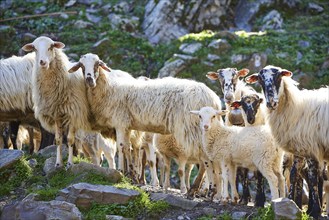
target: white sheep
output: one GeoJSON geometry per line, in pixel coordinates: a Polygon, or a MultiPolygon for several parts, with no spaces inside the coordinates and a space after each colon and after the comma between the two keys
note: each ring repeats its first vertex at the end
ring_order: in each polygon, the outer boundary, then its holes
{"type": "Polygon", "coordinates": [[[31,53],[21,57],[13,56],[9,58],[0,60],[0,104],[0,111],[8,112],[14,110],[19,110],[23,112],[33,109],[32,94],[31,86],[32,76],[31,78],[35,57],[35,53],[31,53]]]}
{"type": "Polygon", "coordinates": [[[309,169],[308,169],[310,181],[310,195],[316,201],[312,207],[308,207],[308,212],[317,219],[321,211],[319,202],[319,197],[317,189],[317,177],[319,170],[323,170],[324,161],[329,161],[329,88],[326,87],[315,90],[301,90],[296,87],[297,83],[291,79],[292,72],[275,66],[266,66],[258,74],[254,74],[246,78],[246,82],[251,83],[259,82],[262,87],[266,99],[267,111],[267,120],[275,139],[284,150],[298,156],[306,157],[309,169]]]}
{"type": "MultiPolygon", "coordinates": [[[[172,78],[171,77],[151,80],[152,81],[119,79],[118,77],[112,77],[109,69],[104,62],[101,61],[97,55],[91,54],[87,54],[82,56],[80,60],[70,71],[74,71],[82,67],[86,81],[88,98],[92,112],[95,117],[96,123],[106,126],[114,127],[116,129],[119,157],[123,157],[122,151],[129,148],[129,136],[130,130],[137,130],[165,134],[172,134],[178,143],[183,146],[185,151],[201,151],[201,131],[198,129],[197,120],[187,114],[191,110],[206,105],[212,106],[216,108],[221,108],[221,104],[217,95],[210,89],[202,83],[199,83],[192,80],[172,78]]],[[[119,169],[123,170],[123,164],[119,164],[119,169]]]]}
{"type": "Polygon", "coordinates": [[[282,175],[282,162],[283,152],[276,145],[269,129],[268,126],[254,126],[250,127],[226,126],[219,119],[221,115],[225,115],[227,111],[217,110],[211,107],[204,107],[199,110],[195,110],[190,112],[199,116],[200,120],[200,126],[202,131],[203,147],[209,158],[212,160],[220,161],[223,175],[223,196],[224,202],[228,197],[228,188],[227,181],[229,181],[231,188],[231,199],[238,200],[238,194],[235,185],[235,181],[236,167],[239,166],[248,168],[254,170],[258,169],[269,182],[272,198],[275,199],[285,195],[284,178],[282,175]]]}
{"type": "Polygon", "coordinates": [[[56,167],[63,166],[61,151],[61,147],[63,139],[63,133],[68,131],[68,136],[69,156],[67,166],[73,165],[73,147],[75,132],[79,129],[90,130],[89,118],[89,109],[83,77],[81,73],[68,73],[68,69],[70,64],[68,58],[61,49],[65,46],[62,42],[54,41],[47,37],[39,37],[31,43],[24,45],[22,49],[26,51],[35,51],[35,65],[33,66],[32,81],[32,97],[34,105],[34,110],[35,116],[41,123],[44,128],[50,132],[55,133],[55,141],[57,146],[57,152],[56,167]]]}
{"type": "Polygon", "coordinates": [[[86,158],[87,158],[91,159],[92,163],[97,165],[101,165],[101,163],[100,159],[101,159],[104,153],[104,157],[108,160],[109,168],[116,169],[115,156],[117,151],[116,148],[115,141],[112,139],[103,137],[99,132],[86,132],[82,130],[78,130],[75,137],[75,144],[78,150],[82,152],[86,158]]]}

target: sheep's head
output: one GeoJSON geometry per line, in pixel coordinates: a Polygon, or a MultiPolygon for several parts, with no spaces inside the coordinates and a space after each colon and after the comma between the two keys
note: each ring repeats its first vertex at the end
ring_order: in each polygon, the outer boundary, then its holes
{"type": "Polygon", "coordinates": [[[216,120],[220,120],[221,122],[221,118],[218,116],[224,115],[228,112],[225,110],[215,110],[214,108],[210,107],[204,107],[199,110],[194,110],[189,112],[192,114],[198,115],[200,119],[200,126],[202,130],[207,131],[211,128],[211,126],[215,119],[216,120]]]}
{"type": "Polygon", "coordinates": [[[249,69],[242,69],[238,71],[236,68],[227,68],[223,69],[220,69],[216,71],[218,72],[208,72],[206,76],[210,79],[215,80],[219,80],[224,97],[225,102],[228,104],[232,103],[235,99],[235,95],[234,95],[236,88],[237,83],[240,77],[244,77],[245,76],[249,73],[249,69]]]}
{"type": "Polygon", "coordinates": [[[92,88],[96,87],[96,83],[97,79],[99,76],[99,68],[101,68],[105,70],[110,72],[111,70],[103,61],[99,59],[98,55],[92,54],[93,53],[89,53],[82,56],[81,57],[78,63],[77,63],[68,71],[71,72],[69,73],[77,71],[80,67],[81,68],[87,85],[92,88]]]}
{"type": "Polygon", "coordinates": [[[254,74],[246,78],[245,81],[248,83],[253,83],[257,82],[261,85],[266,99],[266,103],[267,107],[273,110],[277,108],[279,101],[279,92],[281,84],[282,78],[283,76],[290,77],[293,75],[290,71],[273,66],[270,65],[265,67],[258,73],[260,74],[254,74]]]}
{"type": "Polygon", "coordinates": [[[61,49],[65,47],[65,46],[62,42],[54,41],[51,39],[47,37],[41,36],[36,39],[31,43],[27,44],[22,47],[23,50],[28,52],[33,51],[37,52],[36,53],[36,65],[39,67],[47,69],[49,68],[49,64],[55,59],[55,54],[53,50],[56,49],[54,48],[61,49]]]}
{"type": "Polygon", "coordinates": [[[249,124],[253,124],[255,123],[256,115],[259,109],[260,105],[263,101],[262,97],[261,99],[257,94],[252,94],[248,95],[243,95],[240,101],[236,101],[231,104],[231,107],[238,108],[242,108],[246,116],[247,121],[249,124]]]}

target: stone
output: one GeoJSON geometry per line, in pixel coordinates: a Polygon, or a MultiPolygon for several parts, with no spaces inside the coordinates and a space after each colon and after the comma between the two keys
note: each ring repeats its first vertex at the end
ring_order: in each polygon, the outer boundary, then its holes
{"type": "Polygon", "coordinates": [[[34,10],[35,15],[36,14],[41,14],[43,13],[47,10],[46,5],[45,7],[44,5],[34,10]]]}
{"type": "Polygon", "coordinates": [[[106,37],[97,42],[92,46],[93,49],[97,51],[97,50],[101,49],[106,46],[109,42],[110,41],[108,37],[106,37]]]}
{"type": "Polygon", "coordinates": [[[230,49],[231,47],[231,46],[226,39],[215,39],[217,40],[213,40],[208,46],[209,47],[217,49],[220,52],[224,52],[230,49]]]}
{"type": "MultiPolygon", "coordinates": [[[[44,157],[48,158],[51,157],[56,157],[57,151],[57,146],[55,145],[51,145],[46,147],[45,148],[38,151],[38,155],[44,157]]],[[[63,158],[67,156],[68,154],[68,147],[67,149],[66,145],[62,145],[61,148],[63,158]]]]}
{"type": "Polygon", "coordinates": [[[90,22],[79,20],[78,20],[74,23],[74,27],[79,29],[83,29],[92,27],[94,25],[90,22]]]}
{"type": "Polygon", "coordinates": [[[121,189],[113,186],[105,185],[97,185],[86,183],[77,183],[59,191],[58,195],[55,200],[66,201],[75,204],[80,208],[89,208],[94,202],[98,204],[114,204],[112,203],[121,204],[127,204],[131,200],[135,198],[141,194],[135,190],[125,189],[121,189]]]}
{"type": "Polygon", "coordinates": [[[249,58],[248,57],[247,55],[237,54],[233,54],[231,57],[231,63],[233,64],[237,64],[245,61],[249,58]]]}
{"type": "Polygon", "coordinates": [[[71,7],[78,1],[76,0],[70,0],[63,6],[67,7],[71,7]]]}
{"type": "Polygon", "coordinates": [[[179,48],[179,50],[183,52],[183,53],[192,54],[193,54],[202,48],[202,44],[200,43],[191,43],[189,44],[182,44],[179,48]]]}
{"type": "Polygon", "coordinates": [[[37,164],[38,164],[36,159],[29,159],[28,163],[31,168],[33,168],[37,166],[37,164]]]}
{"type": "Polygon", "coordinates": [[[256,53],[255,54],[254,53],[248,63],[247,70],[248,68],[251,73],[256,72],[258,72],[263,68],[266,66],[267,62],[267,54],[265,53],[260,53],[262,54],[256,53]]]}
{"type": "Polygon", "coordinates": [[[31,193],[27,195],[22,201],[39,201],[40,199],[40,195],[35,193],[31,193]]]}
{"type": "Polygon", "coordinates": [[[214,216],[216,215],[216,209],[208,207],[203,208],[202,210],[205,215],[209,215],[214,216]]]}
{"type": "Polygon", "coordinates": [[[189,55],[181,54],[174,54],[173,57],[177,59],[187,60],[188,61],[197,60],[197,58],[189,55]]]}
{"type": "Polygon", "coordinates": [[[88,5],[90,5],[94,3],[98,3],[101,4],[101,1],[99,0],[78,0],[78,3],[88,5]]]}
{"type": "Polygon", "coordinates": [[[245,218],[247,214],[247,212],[240,211],[238,212],[233,212],[231,216],[232,218],[232,220],[236,220],[245,219],[245,218]]]}
{"type": "Polygon", "coordinates": [[[51,157],[47,159],[46,160],[44,164],[43,170],[46,175],[48,176],[52,174],[52,173],[56,171],[56,166],[55,168],[56,161],[56,157],[51,157]]]}
{"type": "Polygon", "coordinates": [[[138,28],[139,24],[139,18],[135,16],[129,17],[131,18],[126,18],[121,15],[113,13],[110,13],[108,16],[111,26],[113,29],[117,29],[124,30],[128,32],[132,32],[136,30],[138,28]]]}
{"type": "Polygon", "coordinates": [[[121,181],[123,177],[122,173],[116,170],[111,168],[102,167],[89,163],[85,162],[81,162],[77,164],[73,164],[70,170],[75,175],[83,173],[90,172],[104,176],[109,182],[113,183],[117,183],[121,181]]]}
{"type": "Polygon", "coordinates": [[[264,17],[262,21],[263,25],[262,24],[261,29],[262,31],[269,30],[277,30],[282,29],[283,24],[283,20],[280,13],[276,10],[272,10],[264,17]]]}
{"type": "Polygon", "coordinates": [[[74,220],[78,220],[82,219],[82,215],[78,209],[75,205],[64,201],[51,201],[47,202],[43,201],[34,201],[29,199],[27,200],[20,201],[13,204],[7,205],[3,208],[0,220],[1,219],[16,220],[22,219],[45,220],[57,219],[74,220]]]}
{"type": "Polygon", "coordinates": [[[297,65],[301,62],[303,58],[303,54],[299,51],[297,51],[296,61],[296,65],[297,65]]]}
{"type": "Polygon", "coordinates": [[[113,11],[118,13],[127,14],[129,13],[130,7],[129,3],[125,1],[120,1],[122,2],[119,2],[113,6],[113,11]]]}
{"type": "Polygon", "coordinates": [[[6,10],[12,7],[12,5],[13,1],[11,0],[2,0],[0,3],[0,11],[6,10]]]}
{"type": "Polygon", "coordinates": [[[36,40],[37,36],[31,33],[24,33],[22,37],[22,38],[24,41],[25,42],[32,42],[35,38],[36,40]]]}
{"type": "Polygon", "coordinates": [[[126,218],[122,216],[112,215],[106,215],[106,220],[134,220],[131,218],[126,218]]]}
{"type": "Polygon", "coordinates": [[[169,205],[187,210],[191,210],[196,207],[199,203],[199,202],[191,200],[169,194],[163,193],[151,193],[150,195],[150,199],[153,201],[164,201],[168,203],[169,205]]]}
{"type": "Polygon", "coordinates": [[[234,21],[238,30],[240,30],[251,31],[252,27],[250,23],[257,13],[259,12],[260,8],[273,6],[272,5],[277,2],[274,0],[266,0],[252,1],[248,1],[240,0],[237,5],[236,7],[234,21]]]}
{"type": "Polygon", "coordinates": [[[309,48],[311,45],[309,41],[301,40],[299,41],[298,42],[298,46],[302,48],[309,48]]]}
{"type": "Polygon", "coordinates": [[[98,16],[94,15],[90,13],[86,13],[86,16],[88,20],[96,24],[100,22],[102,18],[98,16]]]}
{"type": "Polygon", "coordinates": [[[311,13],[316,14],[322,13],[324,10],[325,9],[321,6],[315,3],[311,2],[309,3],[308,4],[308,9],[311,13]]]}
{"type": "Polygon", "coordinates": [[[208,54],[207,57],[208,60],[212,62],[218,60],[220,60],[220,56],[213,54],[208,54]]]}
{"type": "Polygon", "coordinates": [[[175,76],[184,69],[186,68],[186,61],[185,61],[181,59],[178,59],[170,62],[166,62],[164,66],[160,69],[158,74],[158,78],[161,78],[165,77],[170,76],[174,77],[175,76]]]}
{"type": "Polygon", "coordinates": [[[302,213],[301,211],[295,203],[295,202],[287,198],[277,198],[279,199],[272,200],[271,204],[274,212],[275,218],[276,219],[290,219],[292,220],[297,219],[301,219],[301,215],[302,213]]]}
{"type": "Polygon", "coordinates": [[[15,164],[19,159],[23,157],[24,153],[23,151],[19,150],[13,150],[5,149],[1,149],[0,152],[0,170],[3,170],[8,168],[15,164]]]}

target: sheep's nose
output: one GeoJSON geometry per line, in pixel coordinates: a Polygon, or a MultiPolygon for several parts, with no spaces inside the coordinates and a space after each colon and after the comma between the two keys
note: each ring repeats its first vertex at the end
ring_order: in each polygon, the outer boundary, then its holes
{"type": "Polygon", "coordinates": [[[208,125],[204,125],[204,129],[207,130],[208,130],[209,126],[208,125]]]}
{"type": "Polygon", "coordinates": [[[47,64],[46,61],[42,60],[40,60],[40,64],[41,66],[45,66],[47,64]]]}

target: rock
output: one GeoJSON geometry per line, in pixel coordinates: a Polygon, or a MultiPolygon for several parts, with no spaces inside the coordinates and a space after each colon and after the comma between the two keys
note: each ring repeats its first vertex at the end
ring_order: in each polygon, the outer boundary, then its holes
{"type": "Polygon", "coordinates": [[[186,43],[182,44],[179,48],[179,50],[185,53],[189,54],[193,54],[202,48],[202,44],[200,43],[193,43],[187,44],[186,43]]]}
{"type": "Polygon", "coordinates": [[[113,13],[108,14],[108,18],[111,23],[110,23],[112,28],[114,29],[118,29],[123,30],[128,32],[132,32],[136,30],[139,25],[139,18],[135,16],[133,16],[129,18],[125,18],[121,15],[113,13]]]}
{"type": "Polygon", "coordinates": [[[262,31],[269,30],[277,30],[282,29],[283,24],[283,20],[280,13],[276,10],[271,10],[263,19],[263,24],[261,28],[262,31]]]}
{"type": "Polygon", "coordinates": [[[130,7],[129,3],[125,1],[120,1],[122,2],[119,2],[113,6],[113,11],[117,13],[128,14],[130,9],[130,7]]]}
{"type": "Polygon", "coordinates": [[[302,40],[298,41],[298,46],[302,48],[307,48],[311,46],[310,42],[308,41],[307,41],[302,40]]]}
{"type": "Polygon", "coordinates": [[[216,215],[216,209],[208,207],[204,207],[206,208],[202,208],[204,209],[202,210],[205,215],[209,215],[214,216],[216,215]]]}
{"type": "Polygon", "coordinates": [[[245,219],[245,218],[247,214],[247,212],[240,211],[238,212],[233,212],[231,216],[232,218],[232,220],[236,220],[245,219]]]}
{"type": "Polygon", "coordinates": [[[308,2],[308,10],[313,14],[318,14],[323,12],[324,10],[325,9],[321,6],[315,3],[310,2],[309,4],[308,2]]]}
{"type": "Polygon", "coordinates": [[[10,205],[6,205],[2,210],[1,219],[16,220],[22,219],[45,220],[57,219],[74,220],[78,220],[82,219],[82,215],[78,209],[75,205],[64,201],[48,201],[50,202],[28,200],[24,200],[10,205]]]}
{"type": "Polygon", "coordinates": [[[74,27],[78,28],[79,29],[83,29],[92,27],[94,25],[90,22],[82,21],[83,20],[78,20],[74,23],[74,27]]]}
{"type": "Polygon", "coordinates": [[[0,152],[0,170],[2,170],[6,169],[15,164],[19,159],[23,157],[24,153],[23,151],[19,150],[13,150],[5,149],[1,149],[0,152]]]}
{"type": "Polygon", "coordinates": [[[150,195],[150,199],[154,201],[159,201],[161,200],[166,202],[170,205],[176,207],[188,210],[191,210],[199,204],[200,203],[192,200],[189,200],[184,198],[175,196],[170,194],[162,193],[151,193],[150,195]]]}
{"type": "Polygon", "coordinates": [[[126,218],[121,216],[113,215],[106,215],[106,220],[134,220],[131,218],[126,218]]]}
{"type": "Polygon", "coordinates": [[[98,16],[94,15],[90,13],[86,13],[86,16],[88,20],[92,22],[97,24],[97,23],[101,21],[102,18],[98,16]]]}
{"type": "Polygon", "coordinates": [[[215,65],[211,62],[206,61],[202,61],[202,65],[203,64],[207,66],[213,67],[215,65]]]}
{"type": "Polygon", "coordinates": [[[63,6],[68,7],[70,7],[74,5],[77,1],[78,0],[70,0],[63,6]]]}
{"type": "Polygon", "coordinates": [[[297,65],[301,62],[303,58],[303,54],[301,52],[297,51],[296,64],[297,65]]]}
{"type": "Polygon", "coordinates": [[[56,200],[65,201],[76,204],[77,207],[86,208],[90,208],[91,204],[95,202],[95,203],[100,204],[114,204],[112,203],[121,204],[127,204],[131,200],[135,198],[141,194],[135,190],[125,189],[120,189],[113,186],[103,185],[95,185],[87,183],[78,183],[59,191],[58,197],[56,197],[56,200]]]}
{"type": "Polygon", "coordinates": [[[142,26],[144,32],[150,42],[156,44],[162,42],[166,43],[178,38],[191,32],[199,32],[205,29],[218,29],[221,24],[221,17],[225,15],[227,11],[226,8],[229,3],[224,0],[213,0],[203,1],[204,0],[187,1],[154,0],[149,0],[145,8],[144,19],[142,26]]]}
{"type": "Polygon", "coordinates": [[[98,3],[101,4],[101,1],[99,0],[78,0],[78,3],[88,5],[90,5],[94,3],[98,3]]]}
{"type": "Polygon", "coordinates": [[[0,2],[0,12],[8,9],[12,7],[12,5],[13,1],[11,0],[4,0],[0,2]]]}
{"type": "Polygon", "coordinates": [[[39,199],[40,195],[35,193],[31,193],[27,195],[22,201],[39,201],[40,199],[40,197],[39,199]]]}
{"type": "Polygon", "coordinates": [[[108,37],[106,37],[101,40],[95,43],[92,47],[95,51],[99,51],[104,49],[109,42],[110,41],[108,37]]]}
{"type": "Polygon", "coordinates": [[[33,40],[37,38],[37,36],[31,33],[24,33],[22,38],[24,42],[32,42],[33,40]]]}
{"type": "Polygon", "coordinates": [[[216,39],[218,40],[213,40],[208,46],[216,49],[220,52],[224,52],[230,49],[231,47],[231,46],[226,39],[216,39]]]}
{"type": "Polygon", "coordinates": [[[47,159],[46,160],[44,164],[43,170],[47,176],[51,175],[52,173],[56,171],[56,166],[55,168],[56,161],[56,157],[51,157],[47,159]]]}
{"type": "Polygon", "coordinates": [[[43,13],[47,10],[46,5],[45,7],[44,5],[34,10],[35,15],[36,14],[41,14],[43,13]]]}
{"type": "Polygon", "coordinates": [[[275,219],[292,219],[290,220],[297,219],[301,219],[301,215],[302,213],[301,211],[295,203],[295,202],[287,198],[277,198],[279,199],[272,200],[271,205],[272,205],[275,217],[275,219]]]}
{"type": "Polygon", "coordinates": [[[173,57],[177,59],[180,59],[188,61],[197,60],[197,58],[189,55],[181,54],[174,54],[173,57]]]}
{"type": "Polygon", "coordinates": [[[248,56],[247,55],[237,54],[233,54],[231,57],[231,63],[233,64],[237,64],[247,60],[248,58],[248,56]]]}
{"type": "Polygon", "coordinates": [[[169,76],[175,76],[184,69],[186,68],[186,61],[185,61],[181,59],[178,59],[170,62],[166,62],[164,66],[160,69],[158,74],[158,78],[161,78],[169,76]]]}
{"type": "Polygon", "coordinates": [[[30,167],[32,168],[36,167],[37,163],[38,164],[36,159],[29,159],[29,161],[28,162],[30,167]]]}
{"type": "Polygon", "coordinates": [[[325,62],[321,65],[321,69],[324,70],[325,70],[329,69],[329,57],[328,59],[324,61],[325,62]]]}
{"type": "Polygon", "coordinates": [[[77,164],[73,164],[70,170],[75,175],[83,173],[90,172],[104,176],[106,179],[112,183],[116,183],[120,182],[123,176],[120,172],[114,169],[103,167],[98,166],[90,163],[85,162],[81,162],[77,164]]]}
{"type": "Polygon", "coordinates": [[[266,53],[262,53],[260,54],[256,53],[254,54],[253,54],[250,60],[249,60],[247,68],[248,68],[250,72],[258,72],[263,68],[266,66],[267,62],[267,57],[266,53]]]}
{"type": "Polygon", "coordinates": [[[220,56],[213,54],[208,54],[207,57],[208,60],[212,62],[218,60],[220,60],[220,56]]]}
{"type": "MultiPolygon", "coordinates": [[[[38,155],[44,157],[48,158],[51,157],[56,157],[57,150],[57,146],[55,145],[50,145],[45,148],[38,151],[38,155]]],[[[66,146],[67,145],[63,145],[61,146],[62,156],[65,157],[68,155],[68,150],[66,146]]]]}
{"type": "Polygon", "coordinates": [[[239,0],[234,14],[235,14],[234,22],[239,30],[251,31],[252,28],[250,23],[251,21],[258,12],[261,7],[269,7],[273,5],[276,1],[274,0],[267,0],[251,1],[239,0]]]}

